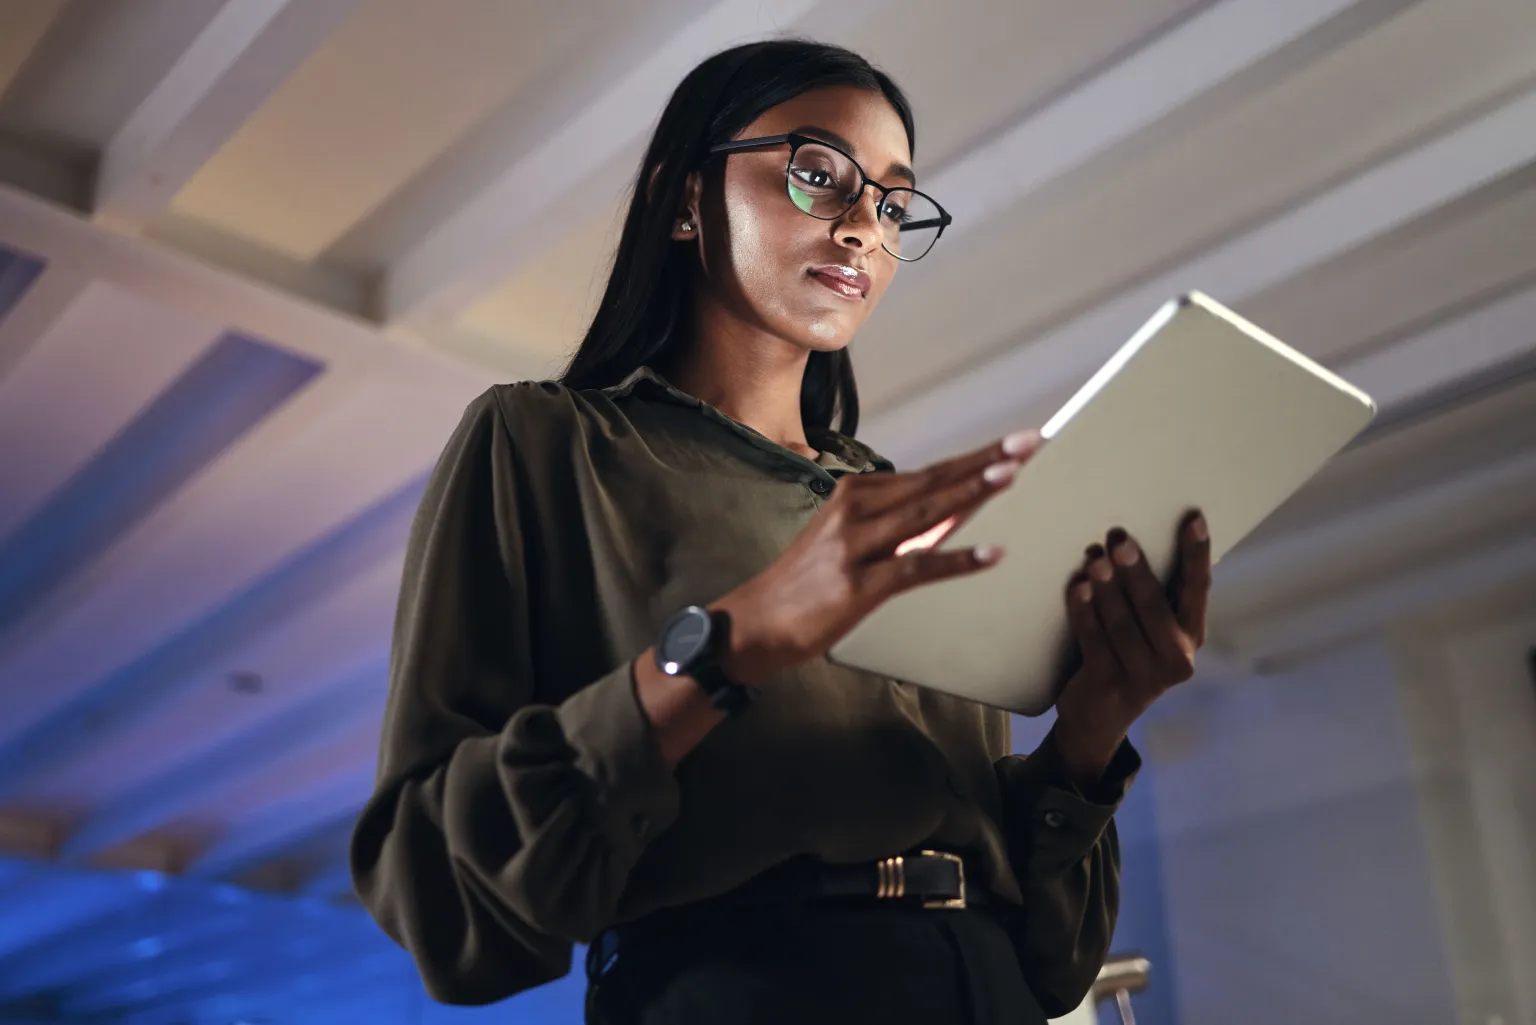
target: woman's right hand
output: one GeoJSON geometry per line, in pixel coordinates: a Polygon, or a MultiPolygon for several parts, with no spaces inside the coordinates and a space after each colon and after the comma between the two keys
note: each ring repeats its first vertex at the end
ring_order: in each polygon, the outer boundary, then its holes
{"type": "Polygon", "coordinates": [[[996,563],[1003,553],[996,545],[942,551],[928,544],[904,544],[929,533],[946,534],[1012,482],[1018,469],[1040,446],[1040,435],[1034,431],[1017,433],[984,448],[914,472],[861,474],[842,477],[833,495],[788,549],[764,571],[713,604],[731,618],[729,649],[721,658],[721,669],[736,682],[755,687],[774,674],[822,655],[887,598],[910,588],[983,570],[996,563]]]}

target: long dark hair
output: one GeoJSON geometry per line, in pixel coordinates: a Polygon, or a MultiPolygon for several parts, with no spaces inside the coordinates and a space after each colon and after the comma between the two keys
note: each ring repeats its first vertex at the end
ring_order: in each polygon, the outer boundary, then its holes
{"type": "MultiPolygon", "coordinates": [[[[780,39],[742,45],[714,55],[693,69],[676,88],[663,112],[641,164],[603,297],[591,324],[561,379],[572,388],[608,387],[643,365],[664,366],[688,345],[692,328],[694,252],[670,239],[676,216],[683,203],[688,173],[703,168],[710,146],[732,139],[767,110],[802,93],[821,87],[851,85],[882,93],[903,120],[910,147],[916,141],[910,103],[892,80],[859,55],[840,47],[808,41],[780,39]]],[[[838,427],[843,434],[854,435],[860,411],[851,360],[845,350],[811,352],[802,383],[801,412],[805,429],[838,427]]]]}

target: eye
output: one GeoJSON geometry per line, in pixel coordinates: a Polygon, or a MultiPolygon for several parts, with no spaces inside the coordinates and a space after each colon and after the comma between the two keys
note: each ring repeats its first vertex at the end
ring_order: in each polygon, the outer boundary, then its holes
{"type": "Polygon", "coordinates": [[[829,190],[837,186],[837,179],[833,172],[821,168],[796,166],[791,168],[791,174],[804,189],[820,191],[829,190]]]}
{"type": "Polygon", "coordinates": [[[882,221],[898,227],[911,220],[906,202],[891,197],[882,204],[880,214],[882,221]]]}
{"type": "Polygon", "coordinates": [[[834,149],[815,143],[807,143],[796,150],[789,171],[791,184],[819,197],[848,190],[849,183],[857,180],[858,174],[847,158],[834,149]]]}

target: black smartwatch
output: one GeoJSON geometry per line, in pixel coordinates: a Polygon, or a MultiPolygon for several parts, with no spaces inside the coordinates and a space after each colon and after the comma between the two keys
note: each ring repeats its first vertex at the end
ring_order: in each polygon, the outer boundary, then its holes
{"type": "Polygon", "coordinates": [[[745,708],[755,696],[754,690],[731,681],[718,666],[718,656],[728,643],[730,624],[729,616],[723,611],[712,611],[696,605],[686,607],[671,617],[662,629],[654,647],[656,665],[665,674],[671,676],[690,676],[696,681],[715,707],[729,714],[745,708]]]}

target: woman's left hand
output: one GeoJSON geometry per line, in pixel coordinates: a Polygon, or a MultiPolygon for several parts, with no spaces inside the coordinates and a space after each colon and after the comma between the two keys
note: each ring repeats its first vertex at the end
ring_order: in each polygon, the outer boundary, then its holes
{"type": "Polygon", "coordinates": [[[1196,651],[1204,644],[1211,567],[1208,528],[1201,514],[1187,516],[1180,530],[1177,562],[1173,582],[1165,590],[1133,538],[1116,529],[1108,534],[1105,547],[1091,546],[1082,572],[1073,578],[1067,593],[1068,618],[1082,655],[1081,668],[1072,676],[1057,701],[1056,745],[1076,783],[1089,786],[1098,781],[1134,722],[1164,692],[1194,675],[1196,651]]]}

